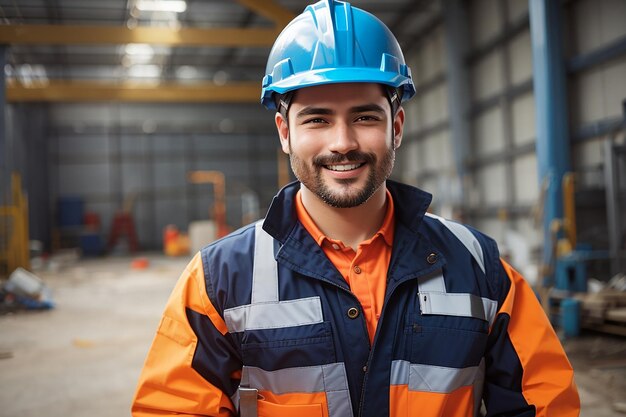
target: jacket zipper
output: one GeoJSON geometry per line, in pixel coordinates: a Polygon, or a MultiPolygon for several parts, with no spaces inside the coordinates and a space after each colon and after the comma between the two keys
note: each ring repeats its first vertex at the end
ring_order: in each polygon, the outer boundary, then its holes
{"type": "Polygon", "coordinates": [[[376,330],[374,341],[373,345],[370,346],[370,350],[367,362],[362,386],[361,393],[359,400],[359,407],[357,416],[359,417],[363,415],[364,397],[366,385],[370,370],[370,364],[373,357],[374,348],[375,348],[377,340],[377,336],[379,332],[379,328],[384,319],[386,308],[387,310],[388,301],[391,297],[391,296],[398,286],[397,284],[387,293],[383,303],[383,307],[376,330]]]}

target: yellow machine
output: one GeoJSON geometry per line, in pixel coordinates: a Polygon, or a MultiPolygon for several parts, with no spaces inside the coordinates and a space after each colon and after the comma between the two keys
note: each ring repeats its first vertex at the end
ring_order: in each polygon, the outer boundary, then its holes
{"type": "Polygon", "coordinates": [[[22,191],[21,178],[20,174],[16,173],[12,173],[11,182],[11,193],[12,205],[0,206],[0,236],[2,237],[0,241],[0,276],[7,276],[19,267],[26,269],[30,268],[29,250],[28,209],[28,204],[27,199],[22,191]]]}

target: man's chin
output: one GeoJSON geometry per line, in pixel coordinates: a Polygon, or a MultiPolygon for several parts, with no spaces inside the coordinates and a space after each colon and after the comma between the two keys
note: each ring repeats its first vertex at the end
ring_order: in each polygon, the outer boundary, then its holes
{"type": "Polygon", "coordinates": [[[357,207],[365,203],[370,198],[373,193],[366,193],[363,188],[358,188],[344,184],[343,186],[333,187],[327,187],[316,194],[322,201],[331,206],[337,208],[350,208],[357,207]]]}

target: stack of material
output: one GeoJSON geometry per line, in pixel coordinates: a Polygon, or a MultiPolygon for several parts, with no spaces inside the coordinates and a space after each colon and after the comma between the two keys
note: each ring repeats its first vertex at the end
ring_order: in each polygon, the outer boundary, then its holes
{"type": "Polygon", "coordinates": [[[618,274],[603,288],[596,293],[586,294],[580,298],[582,303],[582,326],[591,329],[619,335],[626,336],[626,274],[618,274]]]}
{"type": "Polygon", "coordinates": [[[13,271],[8,280],[4,283],[0,289],[0,306],[2,311],[10,311],[22,308],[29,309],[50,309],[54,307],[51,291],[40,278],[28,271],[20,267],[13,271]]]}

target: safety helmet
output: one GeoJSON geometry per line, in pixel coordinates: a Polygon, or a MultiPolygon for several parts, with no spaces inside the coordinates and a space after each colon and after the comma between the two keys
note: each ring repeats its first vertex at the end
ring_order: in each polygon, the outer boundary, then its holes
{"type": "Polygon", "coordinates": [[[262,85],[261,103],[268,109],[276,110],[275,94],[281,95],[301,88],[325,84],[358,82],[379,83],[402,91],[401,102],[410,99],[415,93],[415,87],[412,80],[410,69],[406,64],[400,47],[395,37],[383,22],[371,14],[342,1],[323,0],[309,6],[286,26],[275,41],[269,56],[262,85]]]}

